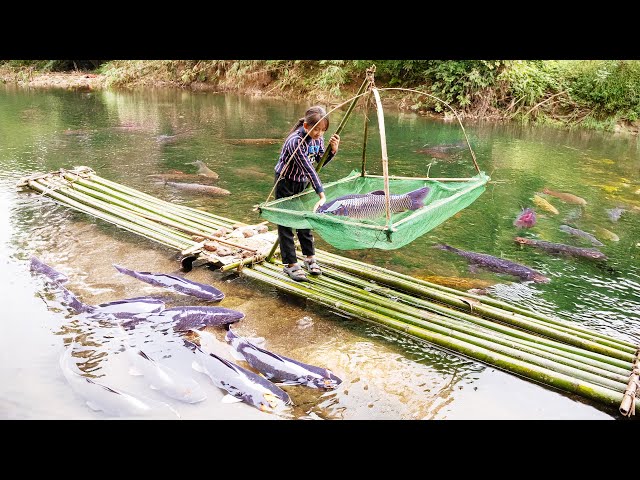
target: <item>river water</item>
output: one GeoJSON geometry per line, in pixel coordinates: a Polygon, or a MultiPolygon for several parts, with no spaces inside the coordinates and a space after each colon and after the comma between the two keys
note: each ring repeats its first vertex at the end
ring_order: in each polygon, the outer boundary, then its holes
{"type": "MultiPolygon", "coordinates": [[[[83,165],[90,167],[100,176],[172,202],[206,210],[231,219],[252,224],[261,221],[253,207],[269,197],[281,141],[309,105],[290,101],[221,94],[151,89],[129,91],[33,90],[0,86],[0,247],[2,296],[5,309],[0,322],[0,419],[103,419],[111,417],[90,408],[64,377],[58,361],[72,338],[84,349],[75,358],[85,376],[108,386],[169,403],[183,419],[281,419],[242,403],[226,403],[223,392],[190,366],[188,351],[176,343],[167,344],[149,334],[147,349],[202,385],[208,399],[192,405],[169,399],[129,371],[112,326],[87,322],[65,309],[50,286],[29,270],[32,255],[70,277],[66,287],[84,302],[91,305],[144,295],[160,295],[169,307],[199,302],[123,275],[113,268],[114,263],[134,270],[180,274],[175,251],[15,185],[24,176],[83,165]],[[225,196],[204,196],[172,188],[148,175],[177,171],[195,174],[198,159],[221,176],[216,185],[232,192],[225,196]]],[[[637,138],[605,133],[514,125],[464,123],[480,168],[492,177],[487,189],[473,204],[400,250],[338,251],[316,236],[318,248],[451,286],[486,289],[490,295],[627,340],[640,341],[640,151],[637,138]],[[470,268],[466,259],[433,247],[439,243],[508,259],[538,270],[552,280],[548,284],[521,283],[517,278],[470,268]],[[559,229],[562,223],[592,233],[604,244],[605,262],[557,256],[514,242],[515,235],[584,247],[592,245],[559,229]],[[536,209],[537,224],[524,232],[512,223],[525,206],[536,209]],[[588,202],[583,207],[540,192],[545,188],[582,197],[588,202]],[[556,215],[532,203],[536,193],[558,208],[556,215]]],[[[344,380],[337,390],[327,392],[300,386],[285,387],[295,404],[291,418],[340,420],[481,419],[620,419],[617,410],[534,383],[479,362],[288,296],[244,277],[199,267],[184,275],[190,280],[213,284],[227,295],[218,305],[242,311],[246,316],[235,328],[243,336],[264,338],[264,348],[304,362],[327,367],[344,380]]],[[[390,174],[403,176],[466,177],[475,174],[469,150],[458,149],[432,154],[423,149],[464,140],[460,125],[385,108],[385,122],[390,174]]],[[[356,109],[343,131],[339,155],[320,172],[324,183],[341,178],[361,166],[364,114],[356,109]]],[[[382,174],[381,147],[374,117],[367,147],[368,173],[382,174]]],[[[223,330],[209,329],[221,354],[226,355],[223,330]]],[[[344,110],[335,110],[329,133],[337,127],[344,110]]],[[[150,418],[172,418],[159,414],[150,418]]]]}

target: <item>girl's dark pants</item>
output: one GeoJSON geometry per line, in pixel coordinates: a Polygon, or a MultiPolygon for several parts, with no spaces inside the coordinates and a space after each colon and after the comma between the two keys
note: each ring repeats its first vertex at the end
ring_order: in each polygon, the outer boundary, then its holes
{"type": "MultiPolygon", "coordinates": [[[[297,259],[294,241],[294,234],[292,228],[280,225],[278,225],[278,236],[282,260],[284,265],[297,263],[297,259]]],[[[301,192],[305,189],[307,182],[298,182],[287,179],[283,177],[278,180],[279,175],[276,174],[276,184],[275,195],[276,199],[287,197],[294,195],[301,192]]],[[[308,256],[313,256],[315,252],[314,245],[314,238],[310,229],[296,229],[297,235],[303,255],[308,256]]]]}

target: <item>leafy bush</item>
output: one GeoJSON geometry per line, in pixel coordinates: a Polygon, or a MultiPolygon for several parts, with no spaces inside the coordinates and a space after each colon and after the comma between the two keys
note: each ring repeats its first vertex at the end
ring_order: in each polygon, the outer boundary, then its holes
{"type": "Polygon", "coordinates": [[[634,121],[640,119],[640,61],[634,60],[590,60],[588,61],[566,61],[560,63],[561,67],[560,74],[569,85],[573,99],[592,109],[595,116],[601,119],[612,116],[634,121]]]}

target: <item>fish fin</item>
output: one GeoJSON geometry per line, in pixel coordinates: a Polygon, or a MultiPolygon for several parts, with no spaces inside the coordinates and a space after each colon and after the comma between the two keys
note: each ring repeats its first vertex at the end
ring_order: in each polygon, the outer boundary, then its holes
{"type": "Polygon", "coordinates": [[[129,375],[140,376],[144,374],[137,368],[133,366],[132,365],[129,369],[129,375]]]}
{"type": "Polygon", "coordinates": [[[91,401],[86,401],[86,403],[92,410],[97,411],[101,411],[102,409],[99,405],[91,401]]]}
{"type": "Polygon", "coordinates": [[[410,210],[416,210],[424,206],[424,201],[430,190],[426,185],[425,187],[420,188],[410,192],[407,194],[411,201],[410,210]]]}
{"type": "Polygon", "coordinates": [[[230,394],[226,394],[221,400],[222,403],[229,403],[227,404],[242,402],[242,399],[236,397],[230,394]]]}
{"type": "Polygon", "coordinates": [[[474,274],[478,273],[479,270],[477,265],[472,263],[468,265],[468,271],[474,274]]]}
{"type": "Polygon", "coordinates": [[[279,382],[273,382],[278,386],[295,386],[300,385],[304,382],[291,380],[285,380],[287,381],[279,382]]]}
{"type": "Polygon", "coordinates": [[[384,195],[384,190],[377,190],[369,192],[370,195],[384,195]]]}
{"type": "Polygon", "coordinates": [[[237,360],[246,361],[245,357],[239,352],[236,349],[232,348],[231,350],[231,354],[234,359],[237,360]]]}
{"type": "Polygon", "coordinates": [[[265,337],[247,337],[246,340],[256,346],[265,346],[263,345],[267,342],[266,341],[265,337]]]}
{"type": "Polygon", "coordinates": [[[206,373],[204,369],[201,364],[194,360],[192,363],[192,368],[197,371],[201,373],[206,373]]]}

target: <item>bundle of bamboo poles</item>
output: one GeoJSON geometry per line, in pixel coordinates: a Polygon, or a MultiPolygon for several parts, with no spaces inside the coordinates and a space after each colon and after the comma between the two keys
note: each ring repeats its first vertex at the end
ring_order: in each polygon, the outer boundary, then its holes
{"type": "MultiPolygon", "coordinates": [[[[316,256],[323,265],[323,275],[301,285],[283,274],[281,265],[258,256],[221,267],[223,271],[237,269],[241,274],[352,317],[380,325],[537,382],[611,406],[617,406],[621,415],[632,416],[640,407],[635,401],[640,367],[638,345],[581,327],[576,324],[484,296],[479,296],[414,278],[397,272],[323,251],[317,249],[316,256]]],[[[20,183],[74,209],[84,212],[172,248],[195,255],[202,253],[201,246],[193,237],[209,237],[222,228],[230,228],[239,222],[203,211],[170,203],[100,177],[87,167],[25,177],[20,183]]]]}

